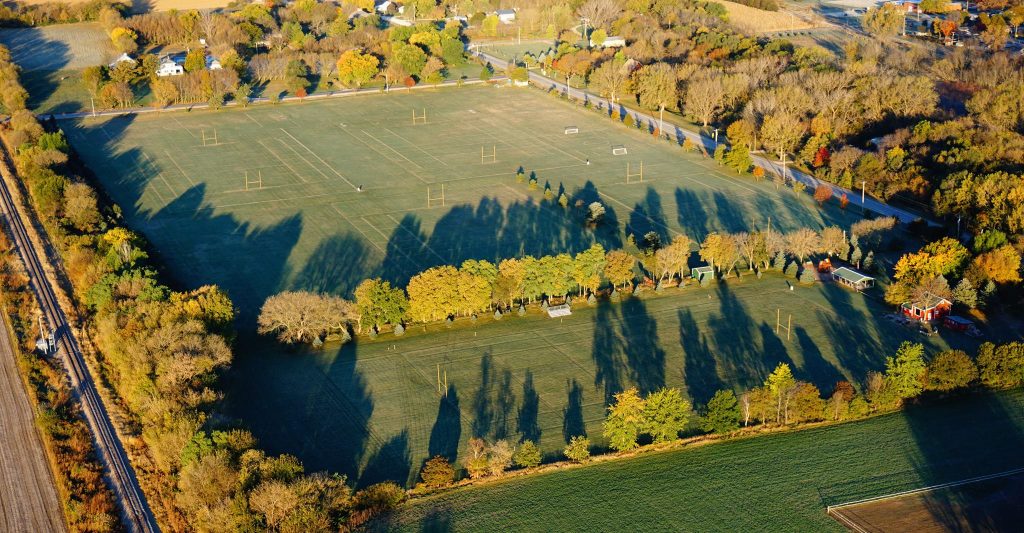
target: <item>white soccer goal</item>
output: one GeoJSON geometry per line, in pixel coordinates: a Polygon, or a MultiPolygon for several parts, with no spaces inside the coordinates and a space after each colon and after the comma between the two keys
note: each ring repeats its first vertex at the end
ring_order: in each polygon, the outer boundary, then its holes
{"type": "Polygon", "coordinates": [[[622,155],[627,155],[627,151],[626,147],[621,145],[617,145],[612,147],[612,154],[617,156],[622,155]]]}
{"type": "Polygon", "coordinates": [[[569,134],[578,134],[579,132],[579,128],[574,126],[570,126],[565,128],[564,133],[568,135],[569,134]]]}

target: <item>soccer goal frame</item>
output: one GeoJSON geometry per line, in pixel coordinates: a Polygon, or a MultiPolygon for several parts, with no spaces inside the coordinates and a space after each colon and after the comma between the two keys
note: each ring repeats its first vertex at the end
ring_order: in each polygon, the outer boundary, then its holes
{"type": "Polygon", "coordinates": [[[612,154],[616,156],[627,155],[628,151],[626,147],[622,145],[616,145],[612,147],[612,154]]]}
{"type": "Polygon", "coordinates": [[[574,134],[578,134],[579,132],[579,128],[575,126],[566,126],[564,130],[564,134],[569,135],[574,134]]]}

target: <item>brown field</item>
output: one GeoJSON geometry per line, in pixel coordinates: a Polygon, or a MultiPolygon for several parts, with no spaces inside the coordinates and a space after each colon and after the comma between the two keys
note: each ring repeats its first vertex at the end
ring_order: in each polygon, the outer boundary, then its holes
{"type": "MultiPolygon", "coordinates": [[[[135,0],[132,4],[132,13],[143,13],[153,11],[165,11],[173,9],[179,10],[202,9],[212,9],[224,7],[231,3],[231,0],[135,0]]],[[[53,0],[22,0],[23,3],[31,5],[45,3],[53,0]]]]}
{"type": "Polygon", "coordinates": [[[851,530],[865,533],[911,531],[918,533],[945,532],[950,531],[965,532],[1018,531],[1024,520],[1024,506],[1019,502],[1024,501],[1024,473],[967,484],[840,508],[831,510],[832,517],[851,530]]]}
{"type": "Polygon", "coordinates": [[[788,12],[782,11],[775,12],[758,9],[741,4],[723,0],[718,0],[728,11],[730,23],[745,32],[756,34],[783,31],[808,29],[818,27],[788,12]]]}

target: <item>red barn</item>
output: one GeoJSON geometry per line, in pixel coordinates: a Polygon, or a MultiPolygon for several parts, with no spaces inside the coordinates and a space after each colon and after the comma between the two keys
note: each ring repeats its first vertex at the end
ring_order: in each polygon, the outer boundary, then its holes
{"type": "Polygon", "coordinates": [[[952,306],[952,302],[947,299],[933,295],[929,293],[923,301],[919,302],[906,302],[901,305],[901,309],[904,314],[910,318],[924,322],[938,320],[950,314],[952,306]]]}

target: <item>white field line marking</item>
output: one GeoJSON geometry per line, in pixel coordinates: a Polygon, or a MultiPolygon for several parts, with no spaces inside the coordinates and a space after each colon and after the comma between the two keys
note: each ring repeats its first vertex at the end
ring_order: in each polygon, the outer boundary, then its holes
{"type": "Polygon", "coordinates": [[[299,140],[283,128],[279,129],[291,138],[333,172],[347,184],[355,190],[357,187],[318,155],[299,140]]]}
{"type": "MultiPolygon", "coordinates": [[[[143,151],[140,151],[145,158],[148,162],[150,166],[157,170],[156,174],[160,180],[167,188],[171,193],[172,197],[178,196],[175,190],[171,187],[169,183],[163,175],[159,168],[148,155],[148,154],[143,151]]],[[[161,194],[162,201],[163,199],[161,194]]]]}
{"type": "MultiPolygon", "coordinates": [[[[409,260],[416,266],[422,270],[425,270],[424,264],[404,250],[400,250],[403,256],[409,260]]],[[[365,216],[360,216],[359,218],[382,237],[386,242],[390,239],[378,228],[371,222],[367,220],[365,216]]]]}
{"type": "Polygon", "coordinates": [[[179,171],[190,183],[193,187],[197,185],[191,178],[180,166],[174,159],[168,151],[164,150],[167,156],[179,171]]]}
{"type": "Polygon", "coordinates": [[[428,251],[441,261],[443,265],[448,261],[428,245],[424,240],[404,226],[390,214],[386,214],[387,218],[396,224],[396,227],[400,228],[415,239],[418,242],[428,251]]]}
{"type": "Polygon", "coordinates": [[[320,174],[325,180],[329,180],[331,178],[326,174],[315,165],[311,162],[299,152],[289,145],[282,139],[278,138],[277,141],[284,147],[295,155],[305,163],[312,169],[316,172],[320,174]]]}
{"type": "Polygon", "coordinates": [[[246,113],[243,115],[247,117],[247,118],[255,123],[261,127],[263,127],[263,125],[248,113],[246,113]]]}
{"type": "Polygon", "coordinates": [[[386,259],[386,254],[385,250],[378,245],[375,240],[370,238],[366,233],[350,220],[339,208],[333,204],[331,204],[331,208],[337,212],[347,223],[358,231],[362,235],[364,239],[368,242],[384,255],[386,259]]]}
{"type": "Polygon", "coordinates": [[[198,137],[190,130],[183,125],[177,118],[177,117],[172,114],[171,115],[172,119],[178,124],[180,128],[184,130],[187,133],[194,138],[198,137]]]}
{"type": "Polygon", "coordinates": [[[411,160],[403,154],[396,150],[392,147],[386,143],[385,143],[368,132],[361,130],[363,134],[369,137],[382,145],[406,161],[413,165],[422,169],[423,167],[411,160]]]}
{"type": "MultiPolygon", "coordinates": [[[[382,152],[377,148],[356,135],[348,131],[348,129],[339,126],[339,129],[352,137],[379,155],[383,158],[396,164],[401,164],[401,161],[395,159],[386,153],[382,152]]],[[[425,180],[413,169],[407,169],[411,174],[423,183],[428,185],[432,183],[425,180]]]]}
{"type": "Polygon", "coordinates": [[[430,153],[422,149],[421,147],[405,138],[392,130],[388,128],[383,128],[388,132],[410,145],[422,153],[430,157],[445,166],[450,166],[442,160],[436,157],[430,153]]]}
{"type": "Polygon", "coordinates": [[[281,163],[287,168],[303,183],[307,183],[309,182],[288,163],[283,159],[279,156],[271,149],[261,140],[257,140],[257,143],[261,145],[266,151],[272,155],[281,163]]]}

